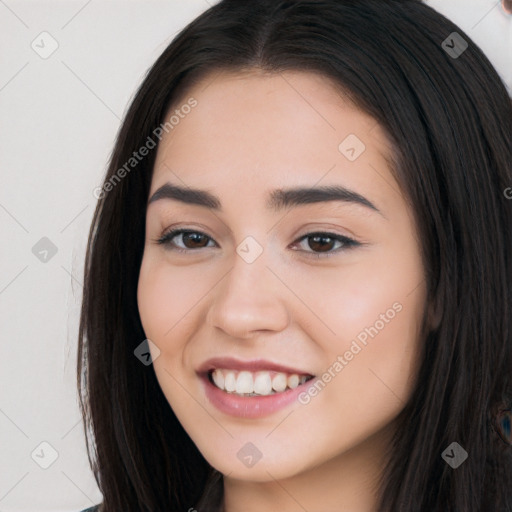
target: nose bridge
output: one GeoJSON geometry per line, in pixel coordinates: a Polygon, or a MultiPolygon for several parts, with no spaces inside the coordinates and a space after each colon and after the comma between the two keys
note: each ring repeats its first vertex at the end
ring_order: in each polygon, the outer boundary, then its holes
{"type": "Polygon", "coordinates": [[[264,249],[255,239],[248,237],[237,246],[232,268],[227,274],[220,284],[215,295],[208,314],[209,322],[212,326],[220,328],[232,337],[245,337],[253,331],[266,330],[280,330],[286,327],[288,320],[288,313],[284,303],[284,298],[280,283],[267,266],[270,262],[264,249]]]}

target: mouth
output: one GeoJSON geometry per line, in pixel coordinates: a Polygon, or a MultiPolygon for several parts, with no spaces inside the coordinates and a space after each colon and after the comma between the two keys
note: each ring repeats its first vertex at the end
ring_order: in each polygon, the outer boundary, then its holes
{"type": "Polygon", "coordinates": [[[231,357],[214,357],[204,362],[196,368],[196,372],[202,383],[202,390],[207,401],[220,412],[229,416],[247,419],[259,419],[273,414],[297,402],[300,395],[316,382],[316,377],[303,368],[284,365],[270,360],[259,359],[247,360],[241,360],[231,357]]]}
{"type": "Polygon", "coordinates": [[[257,397],[273,395],[295,389],[315,377],[310,374],[305,374],[282,372],[267,370],[258,371],[238,370],[223,368],[216,368],[208,371],[206,375],[210,383],[220,390],[224,392],[242,397],[257,397]]]}

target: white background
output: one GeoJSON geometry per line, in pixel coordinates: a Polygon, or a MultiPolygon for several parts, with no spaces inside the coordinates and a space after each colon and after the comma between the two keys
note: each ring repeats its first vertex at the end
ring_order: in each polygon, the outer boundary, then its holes
{"type": "MultiPolygon", "coordinates": [[[[0,233],[2,244],[0,267],[0,512],[75,512],[102,501],[89,468],[77,402],[75,379],[77,333],[86,240],[95,204],[93,189],[100,185],[120,121],[145,72],[181,28],[209,6],[206,0],[128,1],[83,0],[79,1],[30,1],[0,0],[0,233]],[[56,254],[44,263],[33,254],[32,247],[45,236],[58,248],[56,254]],[[34,40],[40,52],[51,50],[52,38],[59,44],[57,50],[45,60],[30,46],[34,40]],[[48,442],[59,457],[45,470],[35,462],[50,462],[52,449],[39,443],[48,442]],[[39,35],[46,30],[52,37],[39,35]]],[[[428,3],[458,23],[488,54],[512,92],[512,16],[506,15],[497,0],[432,0],[428,3]]]]}

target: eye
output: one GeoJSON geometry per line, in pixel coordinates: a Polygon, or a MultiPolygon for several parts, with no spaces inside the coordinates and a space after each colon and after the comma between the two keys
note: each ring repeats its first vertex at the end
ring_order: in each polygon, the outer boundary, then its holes
{"type": "MultiPolygon", "coordinates": [[[[314,232],[304,235],[291,245],[293,247],[299,245],[309,239],[308,245],[313,251],[301,249],[301,251],[314,258],[328,257],[336,253],[361,245],[362,244],[346,236],[325,232],[314,232]],[[335,243],[339,244],[337,248],[333,251],[335,243]]],[[[203,232],[179,228],[166,232],[159,238],[155,240],[156,243],[166,246],[170,250],[184,253],[199,249],[208,247],[208,241],[214,241],[210,237],[203,232]],[[180,239],[181,236],[181,245],[174,242],[175,238],[180,239]]]]}
{"type": "Polygon", "coordinates": [[[306,250],[305,252],[310,256],[317,258],[328,257],[345,250],[347,250],[361,245],[362,244],[348,237],[327,232],[320,232],[318,233],[309,233],[300,238],[298,242],[310,240],[307,244],[314,251],[311,253],[306,250]],[[337,243],[339,244],[337,249],[333,250],[333,245],[337,243]]]}
{"type": "Polygon", "coordinates": [[[171,250],[175,250],[178,252],[186,252],[194,249],[206,247],[203,244],[204,241],[211,238],[199,231],[181,229],[175,229],[163,234],[156,242],[159,244],[167,246],[171,250]],[[181,236],[184,247],[181,246],[175,247],[172,242],[174,238],[181,236]]]}

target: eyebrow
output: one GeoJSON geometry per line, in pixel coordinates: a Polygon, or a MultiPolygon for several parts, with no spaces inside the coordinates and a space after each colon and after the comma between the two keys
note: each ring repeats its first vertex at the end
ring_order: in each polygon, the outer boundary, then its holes
{"type": "MultiPolygon", "coordinates": [[[[335,185],[314,188],[304,187],[298,187],[286,189],[277,189],[271,192],[267,200],[266,207],[276,212],[287,208],[316,203],[335,201],[358,204],[374,211],[384,216],[380,210],[368,199],[356,192],[341,186],[335,185]]],[[[167,182],[155,192],[148,201],[148,205],[162,199],[175,200],[188,204],[199,205],[217,211],[222,211],[221,203],[219,198],[206,190],[178,186],[167,182]]]]}

